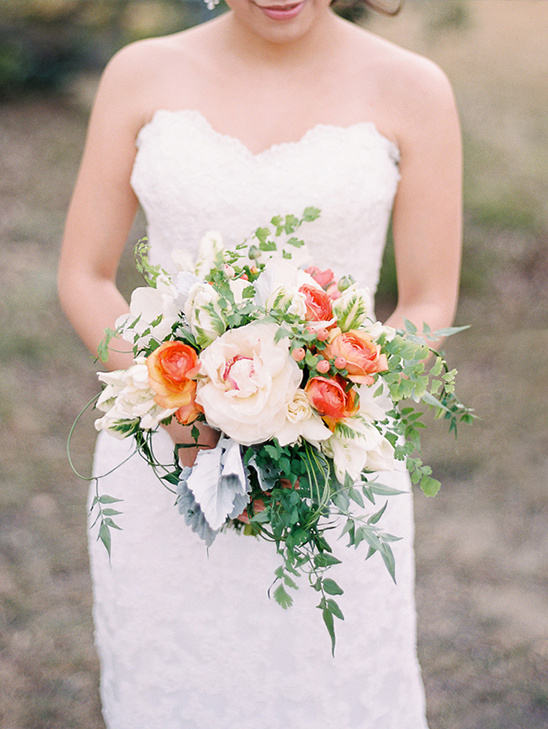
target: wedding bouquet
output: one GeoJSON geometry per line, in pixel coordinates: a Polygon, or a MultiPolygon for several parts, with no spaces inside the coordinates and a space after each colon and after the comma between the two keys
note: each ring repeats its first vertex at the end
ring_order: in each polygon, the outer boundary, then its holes
{"type": "MultiPolygon", "coordinates": [[[[100,355],[106,358],[112,337],[122,337],[133,345],[134,363],[128,369],[98,374],[104,388],[95,406],[104,413],[95,426],[123,439],[130,436],[163,483],[172,490],[186,524],[210,546],[220,531],[231,528],[270,540],[282,559],[275,575],[274,599],[285,609],[293,602],[288,589],[297,587],[294,577],[307,574],[335,648],[334,618],[344,618],[335,597],[344,591],[327,573],[337,562],[327,536],[337,523],[337,535],[347,535],[348,547],[366,543],[368,557],[378,551],[394,579],[395,569],[391,543],[398,538],[383,531],[380,522],[387,503],[368,514],[365,504],[400,493],[380,483],[377,472],[394,468],[396,461],[405,461],[414,482],[432,496],[440,486],[420,459],[421,403],[432,408],[455,429],[459,420],[470,421],[472,413],[457,400],[454,390],[455,373],[427,343],[458,330],[419,333],[410,322],[399,332],[372,319],[370,295],[349,276],[336,280],[332,272],[307,265],[305,244],[299,235],[300,226],[317,218],[320,211],[308,207],[301,216],[276,217],[233,250],[224,250],[219,234],[210,233],[202,240],[197,261],[191,263],[182,251],[173,252],[178,274],[171,276],[148,261],[146,240],[137,246],[137,263],[148,285],[133,292],[129,311],[106,336],[100,355]],[[199,446],[199,420],[220,431],[217,447],[200,450],[192,468],[182,466],[176,445],[171,463],[160,463],[154,454],[153,432],[173,419],[191,428],[195,444],[199,446]]],[[[112,498],[98,493],[93,503],[99,523],[99,536],[109,551],[117,509],[112,498]]]]}

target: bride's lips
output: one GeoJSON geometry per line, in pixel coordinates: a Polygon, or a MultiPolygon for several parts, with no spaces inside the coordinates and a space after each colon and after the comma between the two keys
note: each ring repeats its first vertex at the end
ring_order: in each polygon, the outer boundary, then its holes
{"type": "Polygon", "coordinates": [[[267,17],[277,21],[290,20],[296,17],[301,11],[306,1],[307,0],[301,0],[301,2],[293,3],[274,3],[271,5],[265,6],[256,4],[267,17]]]}

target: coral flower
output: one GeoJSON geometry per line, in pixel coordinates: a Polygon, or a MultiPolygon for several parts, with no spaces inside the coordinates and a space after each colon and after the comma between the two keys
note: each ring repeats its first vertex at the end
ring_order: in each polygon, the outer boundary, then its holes
{"type": "Polygon", "coordinates": [[[388,370],[387,355],[381,354],[380,347],[367,333],[356,330],[345,332],[335,329],[329,341],[322,354],[329,359],[343,358],[346,362],[348,377],[352,382],[370,385],[375,381],[371,375],[388,370]]]}
{"type": "Polygon", "coordinates": [[[339,377],[332,378],[318,377],[313,377],[308,382],[305,389],[306,394],[311,405],[324,419],[330,428],[334,427],[336,422],[356,414],[359,408],[358,395],[353,389],[345,390],[345,380],[339,377]]]}
{"type": "Polygon", "coordinates": [[[331,299],[326,292],[312,285],[304,284],[299,288],[299,292],[305,295],[305,300],[306,310],[305,319],[308,321],[329,321],[332,317],[332,303],[331,299]]]}
{"type": "Polygon", "coordinates": [[[325,291],[331,284],[336,283],[333,271],[329,269],[322,270],[315,266],[311,266],[305,270],[325,291]]]}
{"type": "Polygon", "coordinates": [[[165,408],[178,408],[176,416],[180,423],[188,423],[195,419],[202,409],[195,404],[196,383],[195,378],[199,371],[200,365],[197,354],[193,348],[179,341],[170,341],[163,344],[152,353],[146,360],[150,385],[156,394],[153,400],[165,408]]]}

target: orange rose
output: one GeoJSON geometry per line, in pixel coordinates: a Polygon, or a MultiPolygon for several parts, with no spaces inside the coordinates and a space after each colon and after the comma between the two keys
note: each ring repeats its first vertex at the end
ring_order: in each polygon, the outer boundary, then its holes
{"type": "Polygon", "coordinates": [[[193,423],[200,414],[203,413],[203,408],[195,402],[196,385],[196,381],[190,381],[194,388],[189,387],[189,392],[190,402],[186,405],[180,407],[175,413],[175,417],[180,424],[185,425],[193,423]]]}
{"type": "Polygon", "coordinates": [[[367,333],[356,330],[351,330],[347,332],[340,332],[340,330],[335,330],[322,354],[329,359],[343,358],[346,362],[348,377],[352,382],[369,385],[374,383],[373,374],[388,370],[388,365],[386,355],[380,353],[380,348],[367,333]]]}
{"type": "Polygon", "coordinates": [[[353,415],[358,411],[358,395],[353,389],[346,391],[344,387],[344,380],[339,377],[331,378],[313,377],[308,382],[304,389],[311,405],[325,420],[329,427],[334,426],[337,421],[353,415]]]}
{"type": "Polygon", "coordinates": [[[195,378],[199,371],[200,365],[197,354],[193,348],[179,341],[173,341],[164,343],[149,356],[146,361],[150,385],[156,394],[153,400],[166,409],[178,408],[176,416],[180,423],[186,424],[195,420],[201,409],[195,402],[196,384],[195,378]]]}
{"type": "Polygon", "coordinates": [[[303,284],[299,289],[299,292],[303,293],[305,297],[306,313],[304,318],[308,321],[323,321],[332,319],[332,303],[330,297],[323,290],[307,284],[303,284]]]}

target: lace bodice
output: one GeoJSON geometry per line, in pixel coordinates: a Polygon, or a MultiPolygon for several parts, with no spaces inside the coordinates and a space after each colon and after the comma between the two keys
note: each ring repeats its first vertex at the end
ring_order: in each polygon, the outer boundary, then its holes
{"type": "Polygon", "coordinates": [[[353,275],[373,291],[376,287],[388,222],[399,178],[397,148],[368,121],[345,127],[318,125],[308,131],[300,141],[277,144],[259,154],[251,153],[240,140],[216,132],[200,113],[192,110],[172,111],[159,110],[140,132],[132,183],[145,211],[153,258],[168,267],[172,248],[187,248],[194,253],[202,236],[209,230],[218,230],[228,246],[241,242],[256,228],[267,223],[273,215],[292,213],[298,215],[308,206],[319,207],[322,218],[305,230],[315,265],[332,268],[336,273],[348,273],[351,266],[353,275]]]}

